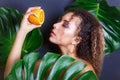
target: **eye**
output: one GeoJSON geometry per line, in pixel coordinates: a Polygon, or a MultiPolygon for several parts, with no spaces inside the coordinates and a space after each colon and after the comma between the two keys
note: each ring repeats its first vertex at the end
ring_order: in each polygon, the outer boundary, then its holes
{"type": "Polygon", "coordinates": [[[69,23],[67,22],[65,22],[61,25],[65,28],[68,28],[69,27],[69,23]]]}

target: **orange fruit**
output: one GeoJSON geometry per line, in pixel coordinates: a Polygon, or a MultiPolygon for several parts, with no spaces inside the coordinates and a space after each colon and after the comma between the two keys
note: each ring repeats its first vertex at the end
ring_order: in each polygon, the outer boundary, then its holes
{"type": "Polygon", "coordinates": [[[40,25],[41,23],[41,26],[44,22],[45,17],[44,10],[42,9],[35,9],[31,11],[34,12],[36,15],[33,14],[29,15],[28,20],[29,22],[36,25],[40,25]]]}

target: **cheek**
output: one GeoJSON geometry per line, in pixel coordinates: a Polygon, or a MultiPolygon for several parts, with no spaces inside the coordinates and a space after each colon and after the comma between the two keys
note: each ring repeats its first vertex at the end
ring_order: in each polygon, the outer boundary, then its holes
{"type": "Polygon", "coordinates": [[[68,32],[70,31],[65,31],[67,32],[61,33],[61,37],[60,35],[59,39],[63,44],[71,44],[72,40],[74,35],[73,35],[72,31],[68,32]]]}
{"type": "Polygon", "coordinates": [[[52,43],[60,45],[66,45],[71,44],[73,37],[74,37],[73,30],[58,30],[56,34],[57,35],[49,38],[49,39],[52,43]]]}
{"type": "Polygon", "coordinates": [[[61,44],[64,37],[64,32],[61,31],[63,30],[58,30],[60,31],[56,31],[55,35],[56,33],[56,36],[50,36],[49,39],[52,43],[57,44],[61,44]]]}
{"type": "Polygon", "coordinates": [[[56,37],[56,38],[59,43],[63,41],[65,37],[64,32],[58,31],[58,33],[56,37]]]}

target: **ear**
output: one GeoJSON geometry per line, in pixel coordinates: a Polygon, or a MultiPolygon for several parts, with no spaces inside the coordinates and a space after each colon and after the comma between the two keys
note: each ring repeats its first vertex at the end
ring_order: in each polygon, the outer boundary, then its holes
{"type": "Polygon", "coordinates": [[[75,45],[79,44],[82,40],[82,38],[77,36],[75,37],[74,38],[72,44],[75,45]]]}

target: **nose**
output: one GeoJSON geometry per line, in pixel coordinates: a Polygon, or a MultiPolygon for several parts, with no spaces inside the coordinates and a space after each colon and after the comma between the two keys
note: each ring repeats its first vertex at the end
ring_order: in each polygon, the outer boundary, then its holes
{"type": "Polygon", "coordinates": [[[57,23],[54,23],[53,26],[55,29],[57,27],[57,23]]]}
{"type": "Polygon", "coordinates": [[[53,23],[53,26],[56,30],[59,26],[59,23],[55,23],[54,25],[53,23]]]}

